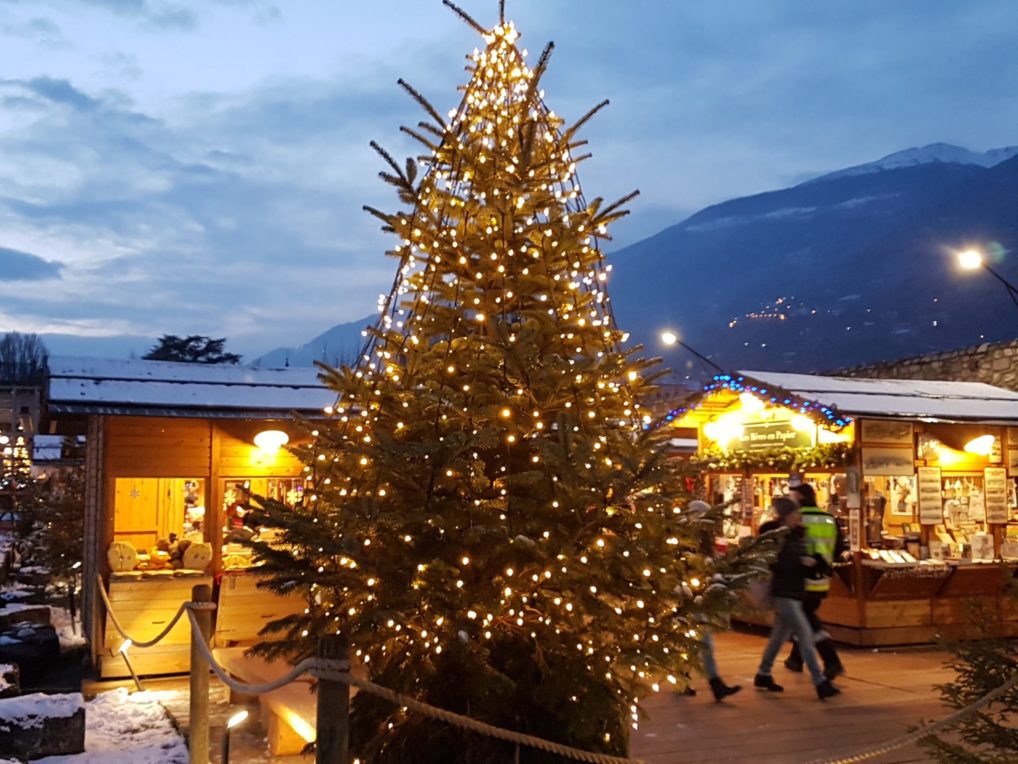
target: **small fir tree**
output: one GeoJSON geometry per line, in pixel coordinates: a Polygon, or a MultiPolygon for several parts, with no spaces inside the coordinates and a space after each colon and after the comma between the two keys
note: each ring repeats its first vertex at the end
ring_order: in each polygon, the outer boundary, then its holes
{"type": "Polygon", "coordinates": [[[37,483],[35,499],[37,527],[28,540],[26,555],[31,563],[45,568],[58,580],[72,580],[75,569],[74,565],[81,562],[83,553],[85,489],[84,469],[82,465],[74,465],[55,472],[44,482],[37,483]]]}
{"type": "MultiPolygon", "coordinates": [[[[312,654],[319,634],[342,633],[358,661],[378,683],[477,719],[595,751],[624,754],[641,697],[695,668],[700,628],[727,623],[740,584],[758,574],[764,562],[752,551],[731,556],[717,568],[698,551],[704,522],[683,516],[685,480],[666,455],[668,433],[651,425],[640,400],[654,391],[656,365],[627,349],[612,316],[600,243],[625,202],[585,201],[577,180],[579,130],[597,108],[569,127],[546,106],[540,84],[552,46],[529,68],[512,22],[486,29],[444,0],[485,39],[485,46],[468,57],[471,76],[459,107],[444,117],[415,90],[401,82],[429,116],[415,128],[402,128],[425,146],[426,155],[401,165],[375,145],[389,168],[380,175],[397,190],[403,209],[394,213],[370,210],[396,238],[397,279],[357,366],[322,370],[338,399],[304,451],[309,479],[305,505],[292,511],[270,500],[261,503],[282,544],[255,544],[271,590],[304,594],[309,610],[271,625],[288,639],[261,644],[262,652],[312,654]]],[[[363,692],[353,702],[355,754],[372,762],[508,761],[513,747],[404,711],[363,692]]],[[[524,749],[523,762],[558,761],[548,754],[524,749]]]]}
{"type": "MultiPolygon", "coordinates": [[[[1018,644],[999,636],[999,618],[983,604],[973,600],[968,621],[977,631],[977,639],[946,644],[954,655],[947,665],[956,672],[956,680],[937,686],[945,705],[957,709],[966,707],[1002,685],[1018,672],[1018,644]]],[[[954,728],[941,735],[926,738],[922,744],[935,760],[947,764],[1009,764],[1018,760],[1018,732],[1013,723],[1014,712],[1018,705],[1018,688],[1012,688],[988,706],[964,717],[954,728]]],[[[1011,598],[1018,596],[1013,583],[1007,578],[1008,591],[1011,598]]]]}

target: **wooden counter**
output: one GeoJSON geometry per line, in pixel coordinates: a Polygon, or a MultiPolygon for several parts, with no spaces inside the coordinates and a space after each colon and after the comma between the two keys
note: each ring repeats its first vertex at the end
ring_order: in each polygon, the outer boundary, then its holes
{"type": "Polygon", "coordinates": [[[831,634],[840,641],[865,646],[930,643],[939,635],[950,637],[972,636],[975,632],[969,616],[971,607],[977,603],[999,622],[1003,636],[1018,636],[1018,606],[1005,591],[1006,583],[1017,574],[1014,563],[976,563],[954,562],[941,565],[898,565],[868,561],[858,561],[837,571],[830,594],[820,610],[821,617],[831,634]]]}
{"type": "MultiPolygon", "coordinates": [[[[113,574],[108,586],[109,599],[123,628],[132,638],[144,641],[155,637],[171,620],[182,603],[190,600],[193,587],[201,584],[212,585],[212,577],[201,573],[183,573],[176,571],[142,573],[113,574]]],[[[129,655],[136,672],[140,675],[151,675],[185,673],[189,670],[190,654],[190,627],[186,614],[161,641],[152,647],[131,649],[129,655]]],[[[98,655],[100,678],[129,677],[130,673],[119,651],[123,641],[106,612],[103,648],[98,655]]]]}

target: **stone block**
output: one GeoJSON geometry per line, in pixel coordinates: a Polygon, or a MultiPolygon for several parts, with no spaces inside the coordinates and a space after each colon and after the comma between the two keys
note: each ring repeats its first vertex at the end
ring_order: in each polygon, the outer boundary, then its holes
{"type": "Polygon", "coordinates": [[[0,699],[15,696],[20,694],[20,672],[17,664],[4,664],[0,663],[0,699]]]}
{"type": "Polygon", "coordinates": [[[17,697],[0,700],[0,756],[14,757],[20,759],[35,759],[50,756],[78,754],[84,752],[85,724],[85,709],[81,694],[48,695],[36,693],[17,697]]]}
{"type": "Polygon", "coordinates": [[[49,606],[36,606],[11,603],[0,609],[0,632],[13,627],[17,624],[51,624],[49,606]]]}

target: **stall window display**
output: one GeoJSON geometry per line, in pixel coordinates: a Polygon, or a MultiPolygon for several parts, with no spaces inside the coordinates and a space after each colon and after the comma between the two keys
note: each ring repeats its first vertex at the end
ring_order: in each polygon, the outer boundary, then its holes
{"type": "Polygon", "coordinates": [[[917,499],[915,474],[895,476],[867,476],[863,482],[863,504],[865,512],[865,536],[867,544],[872,547],[885,546],[885,539],[901,540],[902,537],[918,532],[917,499]]]}
{"type": "Polygon", "coordinates": [[[713,504],[724,504],[735,501],[725,511],[723,534],[726,539],[732,540],[755,533],[757,528],[767,519],[767,513],[773,498],[787,495],[792,483],[806,482],[814,486],[820,506],[829,511],[843,524],[847,521],[846,475],[842,473],[810,473],[794,476],[786,474],[722,475],[712,476],[710,483],[710,497],[713,504]]]}
{"type": "Polygon", "coordinates": [[[113,542],[116,553],[110,555],[117,563],[110,566],[116,571],[176,569],[204,567],[208,561],[196,548],[204,546],[206,485],[202,478],[117,478],[115,482],[113,542]],[[195,549],[187,559],[188,549],[193,545],[195,549]]]}
{"type": "Polygon", "coordinates": [[[223,559],[225,569],[240,569],[248,567],[252,564],[250,548],[244,543],[255,539],[271,541],[266,535],[268,531],[262,528],[260,509],[250,500],[254,496],[266,497],[292,508],[303,502],[304,482],[302,478],[252,478],[227,480],[223,487],[223,559]]]}

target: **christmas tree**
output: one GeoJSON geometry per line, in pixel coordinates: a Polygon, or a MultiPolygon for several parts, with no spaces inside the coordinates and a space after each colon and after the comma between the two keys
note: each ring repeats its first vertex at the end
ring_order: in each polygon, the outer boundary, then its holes
{"type": "MultiPolygon", "coordinates": [[[[977,600],[972,599],[967,621],[975,631],[976,639],[945,643],[953,655],[947,665],[956,672],[955,680],[938,686],[944,704],[955,709],[965,708],[1009,681],[1018,669],[1018,645],[1000,636],[999,616],[977,600]]],[[[1013,724],[1014,709],[1018,706],[1018,688],[1012,687],[990,704],[964,717],[959,723],[944,734],[925,738],[921,743],[934,760],[948,764],[1005,764],[1018,760],[1018,733],[1013,724]]],[[[1004,582],[1009,598],[1018,597],[1018,590],[1007,575],[1004,582]]]]}
{"type": "MultiPolygon", "coordinates": [[[[282,544],[255,544],[271,589],[305,594],[309,610],[272,625],[289,637],[260,649],[312,654],[318,634],[341,633],[375,682],[487,722],[595,751],[623,754],[640,698],[694,669],[700,628],[724,623],[736,600],[735,587],[760,570],[755,554],[733,555],[719,568],[699,553],[704,521],[684,516],[686,481],[666,455],[668,436],[641,405],[661,371],[630,348],[612,316],[601,244],[627,201],[585,200],[577,178],[581,127],[600,107],[569,126],[546,105],[541,85],[551,45],[531,69],[511,21],[488,30],[445,0],[485,41],[467,60],[470,77],[459,106],[444,116],[410,85],[400,82],[429,117],[407,132],[424,146],[424,156],[401,165],[374,143],[403,208],[393,213],[371,209],[397,241],[390,254],[398,261],[396,281],[357,365],[322,372],[338,399],[303,454],[308,466],[307,504],[295,510],[262,501],[282,544]]],[[[353,746],[357,755],[374,762],[508,761],[513,747],[418,716],[362,692],[354,700],[353,746]]],[[[522,761],[558,761],[548,754],[524,750],[522,761]]]]}

